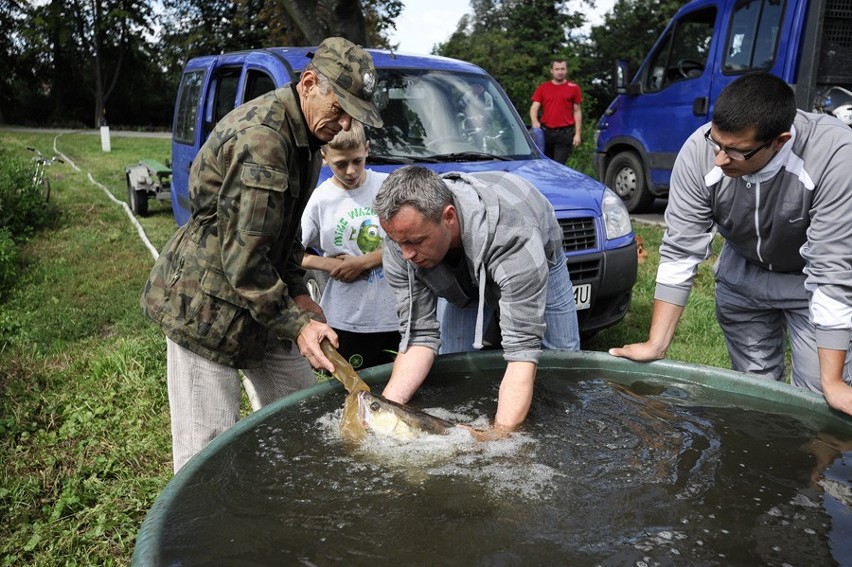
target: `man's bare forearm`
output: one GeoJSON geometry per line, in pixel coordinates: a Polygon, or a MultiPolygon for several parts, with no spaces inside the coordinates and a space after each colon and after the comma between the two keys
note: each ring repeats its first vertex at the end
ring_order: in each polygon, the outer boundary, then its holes
{"type": "Polygon", "coordinates": [[[409,347],[405,353],[399,353],[394,362],[391,377],[383,392],[383,396],[393,401],[401,403],[407,403],[423,382],[430,371],[435,358],[435,353],[430,348],[416,345],[409,347]]]}

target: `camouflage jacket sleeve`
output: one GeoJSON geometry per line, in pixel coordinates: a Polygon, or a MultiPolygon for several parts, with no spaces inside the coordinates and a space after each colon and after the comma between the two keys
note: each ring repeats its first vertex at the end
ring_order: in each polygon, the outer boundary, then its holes
{"type": "Polygon", "coordinates": [[[305,295],[309,293],[304,277],[306,272],[301,266],[305,251],[300,238],[298,231],[294,240],[292,252],[288,257],[286,262],[281,270],[283,280],[289,291],[290,297],[295,297],[299,295],[305,295]]]}
{"type": "MultiPolygon", "coordinates": [[[[295,150],[284,135],[266,126],[258,125],[237,132],[229,143],[223,145],[217,159],[217,166],[208,174],[223,179],[217,207],[217,222],[221,245],[222,265],[227,278],[235,291],[246,301],[253,318],[283,339],[294,339],[309,320],[308,315],[294,305],[287,282],[293,283],[298,276],[288,272],[286,267],[295,267],[289,257],[295,246],[300,213],[298,175],[294,184],[290,169],[299,170],[293,160],[295,150]],[[279,271],[283,264],[285,274],[279,271]]],[[[203,185],[204,170],[198,174],[203,185]]]]}

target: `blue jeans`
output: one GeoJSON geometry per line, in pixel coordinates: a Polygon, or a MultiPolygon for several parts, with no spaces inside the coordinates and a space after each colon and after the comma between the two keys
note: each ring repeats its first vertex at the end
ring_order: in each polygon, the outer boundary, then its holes
{"type": "MultiPolygon", "coordinates": [[[[543,341],[543,348],[550,349],[579,350],[580,346],[579,330],[572,286],[566,264],[564,260],[557,263],[549,272],[547,286],[547,297],[544,318],[546,329],[543,341]]],[[[458,307],[439,297],[437,308],[437,315],[441,328],[441,346],[438,354],[474,351],[473,344],[476,323],[477,309],[476,303],[464,308],[458,307]]],[[[492,318],[493,310],[485,304],[484,315],[484,325],[492,318]]]]}

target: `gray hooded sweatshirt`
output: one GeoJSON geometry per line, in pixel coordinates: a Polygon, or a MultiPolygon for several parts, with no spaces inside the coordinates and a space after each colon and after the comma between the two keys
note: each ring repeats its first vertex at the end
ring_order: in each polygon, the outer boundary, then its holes
{"type": "Polygon", "coordinates": [[[810,293],[810,310],[819,347],[847,350],[852,334],[852,129],[834,117],[798,111],[791,131],[792,137],[764,168],[750,175],[737,178],[727,177],[715,164],[715,154],[703,138],[709,124],[701,127],[687,140],[678,156],[672,173],[670,197],[665,216],[667,228],[660,250],[661,260],[657,276],[656,299],[685,306],[699,263],[710,256],[710,246],[714,232],[718,231],[735,251],[749,262],[773,272],[803,274],[804,286],[810,293]]]}
{"type": "Polygon", "coordinates": [[[395,294],[402,338],[400,349],[404,353],[410,345],[426,346],[437,352],[440,345],[440,331],[436,316],[437,297],[442,297],[461,307],[476,301],[478,312],[474,348],[482,348],[484,304],[499,312],[504,358],[508,361],[538,362],[545,330],[544,315],[548,270],[564,259],[562,247],[562,232],[550,203],[532,184],[517,175],[503,172],[448,173],[441,176],[454,195],[454,204],[458,212],[463,246],[462,270],[467,269],[471,286],[465,286],[450,267],[443,263],[427,270],[403,259],[399,245],[389,240],[385,242],[383,262],[386,277],[395,294]]]}

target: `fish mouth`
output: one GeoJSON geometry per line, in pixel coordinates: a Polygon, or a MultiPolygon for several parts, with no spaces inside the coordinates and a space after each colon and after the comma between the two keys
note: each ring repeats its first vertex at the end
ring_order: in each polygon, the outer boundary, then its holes
{"type": "Polygon", "coordinates": [[[368,414],[367,407],[370,402],[365,399],[368,392],[362,391],[357,394],[357,413],[360,421],[366,428],[368,424],[367,419],[368,414]]]}

